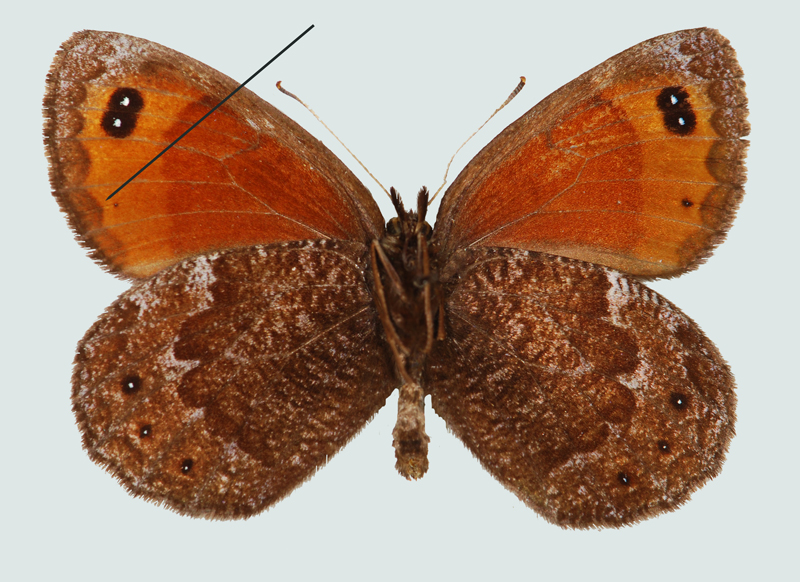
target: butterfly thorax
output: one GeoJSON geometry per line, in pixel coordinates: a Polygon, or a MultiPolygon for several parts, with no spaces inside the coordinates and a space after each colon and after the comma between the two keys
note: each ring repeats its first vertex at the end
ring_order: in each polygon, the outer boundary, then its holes
{"type": "Polygon", "coordinates": [[[436,249],[430,245],[432,229],[425,219],[428,200],[428,189],[422,188],[418,196],[418,212],[406,211],[396,191],[391,188],[391,198],[399,215],[389,221],[383,237],[371,245],[372,270],[374,277],[372,290],[376,305],[402,384],[400,389],[398,421],[394,432],[398,471],[407,478],[420,478],[427,469],[427,436],[424,431],[424,391],[421,380],[425,362],[437,341],[443,339],[444,331],[436,249]]]}

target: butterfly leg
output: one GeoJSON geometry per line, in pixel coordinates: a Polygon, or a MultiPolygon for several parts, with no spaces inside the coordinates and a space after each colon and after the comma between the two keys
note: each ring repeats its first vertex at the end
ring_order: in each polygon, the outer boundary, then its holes
{"type": "Polygon", "coordinates": [[[414,382],[406,369],[406,361],[410,351],[401,340],[392,321],[386,297],[386,292],[383,286],[378,268],[379,261],[390,272],[394,271],[379,242],[376,240],[371,243],[370,253],[371,267],[374,274],[375,296],[375,304],[395,360],[397,367],[405,382],[414,382]]]}

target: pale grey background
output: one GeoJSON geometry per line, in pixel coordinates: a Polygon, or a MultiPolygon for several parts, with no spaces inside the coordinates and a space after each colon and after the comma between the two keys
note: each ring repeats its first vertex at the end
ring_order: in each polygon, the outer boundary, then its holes
{"type": "MultiPolygon", "coordinates": [[[[796,575],[798,462],[797,295],[798,146],[797,13],[786,1],[596,2],[335,2],[105,2],[18,3],[4,9],[2,29],[2,208],[3,266],[0,289],[2,343],[0,577],[6,580],[63,579],[100,580],[224,579],[317,580],[550,580],[563,579],[628,580],[787,579],[796,575]],[[421,482],[409,483],[396,475],[391,441],[396,395],[367,429],[314,478],[268,512],[242,523],[192,520],[131,497],[83,453],[70,408],[70,373],[75,344],[101,312],[126,286],[94,265],[76,243],[50,194],[41,139],[41,101],[46,73],[55,50],[74,31],[85,28],[123,32],[155,40],[242,80],[312,22],[317,28],[250,86],[326,142],[351,168],[356,166],[308,114],[273,88],[278,78],[308,101],[386,185],[395,185],[409,201],[422,184],[437,188],[450,155],[505,97],[523,74],[529,85],[455,160],[455,173],[494,135],[551,91],[614,54],[650,37],[699,25],[719,28],[733,43],[746,74],[753,127],[747,194],[727,241],[703,268],[677,280],[653,285],[699,323],[730,363],[739,383],[738,432],[722,474],[679,511],[620,531],[564,531],[545,522],[490,477],[428,408],[431,470],[421,482]]],[[[390,217],[384,195],[356,168],[390,217]]]]}

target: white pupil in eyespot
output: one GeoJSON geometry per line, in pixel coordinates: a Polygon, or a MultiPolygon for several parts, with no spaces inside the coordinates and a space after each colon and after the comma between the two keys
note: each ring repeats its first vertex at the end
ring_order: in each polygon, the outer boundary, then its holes
{"type": "Polygon", "coordinates": [[[130,101],[129,97],[125,96],[120,103],[120,105],[125,106],[127,107],[130,103],[130,101]]]}
{"type": "Polygon", "coordinates": [[[672,104],[674,105],[678,103],[678,99],[675,95],[671,95],[670,99],[672,104]]]}
{"type": "Polygon", "coordinates": [[[113,122],[114,127],[121,127],[122,124],[120,119],[119,118],[115,118],[113,122]]]}

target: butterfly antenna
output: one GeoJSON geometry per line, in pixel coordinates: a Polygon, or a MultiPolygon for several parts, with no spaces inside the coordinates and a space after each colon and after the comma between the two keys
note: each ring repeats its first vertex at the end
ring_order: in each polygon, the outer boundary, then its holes
{"type": "Polygon", "coordinates": [[[463,147],[497,114],[516,97],[518,93],[522,90],[526,83],[526,78],[522,75],[518,84],[507,98],[489,117],[486,121],[465,140],[453,155],[447,165],[442,185],[437,189],[433,196],[429,199],[428,204],[431,204],[439,194],[446,184],[449,170],[455,158],[463,147]]]}
{"type": "Polygon", "coordinates": [[[315,112],[312,108],[305,103],[297,96],[282,87],[282,82],[278,81],[276,84],[278,90],[295,100],[308,110],[317,120],[345,149],[390,198],[392,198],[388,190],[383,185],[368,169],[344,143],[325,123],[315,112]]]}

